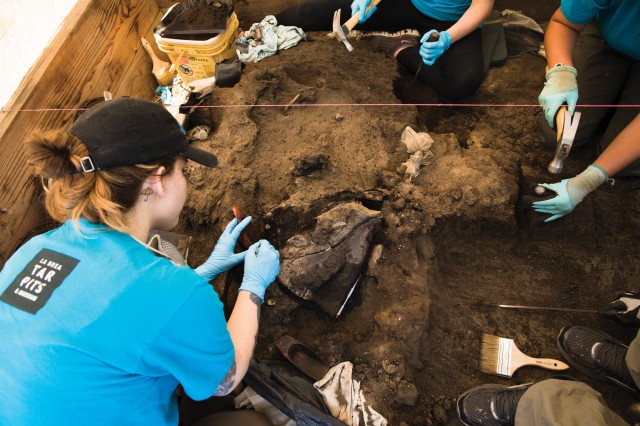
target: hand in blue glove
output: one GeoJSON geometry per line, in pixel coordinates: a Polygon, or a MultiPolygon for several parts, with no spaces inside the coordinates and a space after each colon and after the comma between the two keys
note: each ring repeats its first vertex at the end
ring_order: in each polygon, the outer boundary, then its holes
{"type": "Polygon", "coordinates": [[[423,35],[420,41],[421,45],[420,50],[420,55],[424,63],[425,64],[430,66],[434,64],[437,59],[451,46],[451,35],[446,31],[440,32],[438,40],[430,42],[429,39],[433,33],[437,33],[436,30],[432,30],[423,35]]]}
{"type": "Polygon", "coordinates": [[[565,179],[558,183],[550,184],[541,184],[539,185],[553,191],[557,194],[555,198],[531,203],[536,212],[553,215],[544,221],[549,222],[564,216],[572,212],[577,205],[584,199],[584,197],[603,183],[607,181],[608,175],[601,167],[594,165],[590,165],[586,170],[573,178],[569,179],[565,179]]]}
{"type": "Polygon", "coordinates": [[[564,216],[568,214],[574,210],[575,206],[572,202],[567,190],[567,184],[570,179],[565,179],[560,182],[552,184],[541,184],[539,185],[553,191],[557,194],[554,198],[542,201],[539,201],[532,203],[534,210],[539,213],[549,214],[552,215],[543,222],[549,222],[564,216]]]}
{"type": "Polygon", "coordinates": [[[246,252],[234,253],[234,249],[241,233],[247,225],[251,222],[252,218],[247,216],[239,225],[236,218],[229,223],[217,242],[215,247],[207,261],[195,269],[196,273],[210,280],[221,273],[227,271],[240,263],[244,260],[246,252]]]}
{"type": "Polygon", "coordinates": [[[557,66],[550,69],[546,74],[546,83],[538,98],[539,102],[543,109],[546,118],[550,126],[554,128],[554,119],[557,111],[564,102],[568,105],[568,111],[573,114],[578,99],[577,70],[571,66],[557,66]]]}
{"type": "Polygon", "coordinates": [[[261,240],[248,248],[244,266],[244,275],[242,283],[239,289],[250,292],[258,296],[263,302],[265,292],[268,286],[274,281],[280,270],[279,257],[279,252],[266,240],[261,240]]]}
{"type": "Polygon", "coordinates": [[[366,10],[372,0],[354,0],[351,6],[352,16],[356,15],[357,13],[361,12],[359,18],[359,23],[362,23],[369,19],[372,14],[377,10],[377,6],[373,6],[365,16],[366,10]]]}

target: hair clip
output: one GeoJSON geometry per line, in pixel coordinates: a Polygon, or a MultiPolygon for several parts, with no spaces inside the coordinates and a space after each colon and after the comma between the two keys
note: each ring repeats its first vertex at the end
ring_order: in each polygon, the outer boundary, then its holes
{"type": "Polygon", "coordinates": [[[94,165],[90,157],[86,156],[86,157],[81,158],[80,163],[81,168],[83,172],[87,173],[88,172],[92,172],[96,170],[94,165]]]}

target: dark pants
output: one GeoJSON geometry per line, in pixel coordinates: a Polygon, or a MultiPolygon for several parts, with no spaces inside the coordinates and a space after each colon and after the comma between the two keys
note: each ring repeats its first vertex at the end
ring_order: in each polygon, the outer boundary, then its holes
{"type": "MultiPolygon", "coordinates": [[[[474,94],[483,80],[482,36],[479,28],[452,45],[432,66],[423,65],[419,76],[422,81],[431,87],[442,97],[452,100],[457,100],[474,94]]],[[[431,30],[445,31],[455,23],[435,20],[423,14],[412,5],[411,0],[386,0],[377,5],[377,10],[364,24],[358,24],[356,29],[364,31],[383,31],[394,32],[406,29],[415,29],[422,35],[431,30]]],[[[306,31],[331,31],[334,11],[340,8],[343,24],[351,15],[351,0],[307,0],[276,16],[279,25],[297,26],[306,31]]],[[[397,61],[412,73],[416,73],[422,61],[418,46],[405,49],[398,54],[397,61]]]]}
{"type": "MultiPolygon", "coordinates": [[[[574,64],[578,72],[577,79],[579,94],[578,103],[588,105],[613,105],[638,104],[640,99],[640,61],[634,60],[612,49],[604,40],[598,23],[591,21],[580,34],[573,54],[574,64]]],[[[607,108],[577,107],[576,111],[581,112],[580,123],[573,144],[576,147],[587,144],[599,138],[598,152],[602,152],[640,112],[640,107],[626,108],[607,108]]],[[[556,132],[550,128],[543,115],[540,125],[544,141],[555,148],[556,142],[556,132]]],[[[640,161],[636,161],[616,175],[620,176],[640,176],[640,161]]]]}
{"type": "Polygon", "coordinates": [[[253,410],[234,410],[233,395],[222,397],[214,397],[201,401],[195,401],[183,394],[179,404],[180,420],[180,426],[272,426],[267,417],[253,410]]]}

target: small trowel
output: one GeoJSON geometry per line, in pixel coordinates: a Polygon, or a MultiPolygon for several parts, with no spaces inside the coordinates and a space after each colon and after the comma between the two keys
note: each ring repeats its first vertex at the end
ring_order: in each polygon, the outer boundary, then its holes
{"type": "MultiPolygon", "coordinates": [[[[339,9],[334,12],[333,22],[332,26],[334,37],[339,41],[343,43],[349,52],[353,51],[353,47],[346,38],[346,37],[359,21],[359,17],[360,13],[355,14],[351,18],[341,25],[341,9],[339,9]]],[[[372,0],[370,4],[364,13],[368,13],[370,9],[378,5],[382,0],[372,0]]]]}
{"type": "Polygon", "coordinates": [[[579,112],[574,112],[573,115],[567,110],[566,106],[560,107],[556,116],[557,130],[557,146],[555,155],[548,167],[549,172],[556,174],[561,172],[565,161],[569,154],[576,134],[581,113],[579,112]]]}

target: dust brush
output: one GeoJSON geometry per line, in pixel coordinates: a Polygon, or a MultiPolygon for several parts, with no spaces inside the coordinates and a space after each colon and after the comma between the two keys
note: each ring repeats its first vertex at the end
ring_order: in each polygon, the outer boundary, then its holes
{"type": "Polygon", "coordinates": [[[560,371],[568,369],[568,365],[558,360],[545,358],[533,358],[526,355],[519,350],[512,339],[505,338],[487,334],[483,334],[482,338],[480,364],[480,368],[483,373],[494,374],[505,377],[511,377],[516,370],[523,366],[531,365],[551,370],[560,371]]]}

